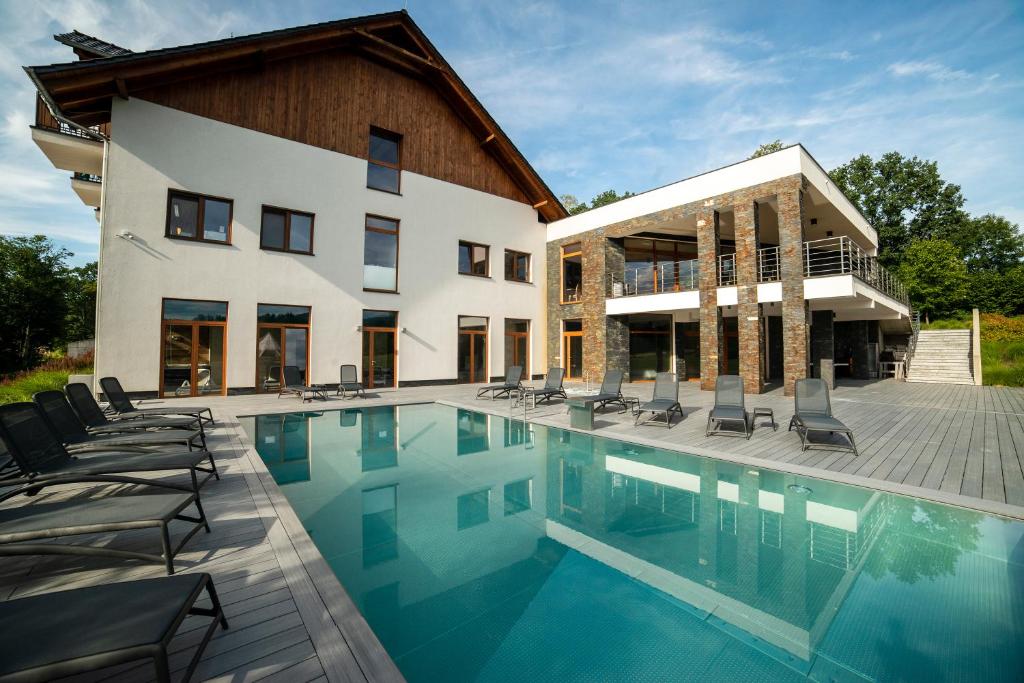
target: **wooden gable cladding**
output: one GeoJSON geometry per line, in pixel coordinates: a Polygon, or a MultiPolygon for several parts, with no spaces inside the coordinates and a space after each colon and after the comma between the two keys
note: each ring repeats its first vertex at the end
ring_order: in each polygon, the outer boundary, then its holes
{"type": "Polygon", "coordinates": [[[333,50],[277,61],[251,68],[216,74],[144,90],[132,91],[133,96],[200,116],[360,158],[367,159],[370,126],[380,127],[402,135],[402,169],[528,204],[532,203],[528,196],[432,85],[349,51],[333,50]]]}

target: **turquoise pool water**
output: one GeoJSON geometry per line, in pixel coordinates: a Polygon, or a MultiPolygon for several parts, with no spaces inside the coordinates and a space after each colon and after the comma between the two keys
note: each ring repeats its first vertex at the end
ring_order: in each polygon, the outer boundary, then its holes
{"type": "Polygon", "coordinates": [[[732,681],[1024,681],[1024,523],[873,491],[538,426],[434,404],[243,417],[249,436],[318,547],[408,681],[669,680],[732,681]]]}

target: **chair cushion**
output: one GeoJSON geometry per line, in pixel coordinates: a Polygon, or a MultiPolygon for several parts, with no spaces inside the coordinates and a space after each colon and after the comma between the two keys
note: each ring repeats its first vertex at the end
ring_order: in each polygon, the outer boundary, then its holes
{"type": "Polygon", "coordinates": [[[202,589],[207,574],[181,574],[168,577],[109,584],[55,592],[0,603],[0,622],[5,624],[4,637],[0,639],[0,676],[11,673],[86,657],[110,655],[121,650],[157,645],[176,627],[182,614],[192,605],[202,589]]]}
{"type": "Polygon", "coordinates": [[[711,411],[711,417],[713,420],[726,421],[744,421],[747,419],[745,411],[739,407],[731,406],[715,406],[711,411]]]}
{"type": "Polygon", "coordinates": [[[175,515],[191,503],[193,496],[186,493],[168,493],[164,494],[111,496],[90,500],[72,500],[50,503],[35,503],[8,508],[0,509],[0,541],[8,542],[33,538],[54,538],[79,533],[88,533],[92,530],[107,526],[153,526],[155,522],[172,519],[175,515]]]}
{"type": "Polygon", "coordinates": [[[847,432],[850,429],[837,419],[833,417],[821,414],[811,413],[802,413],[797,415],[797,419],[801,426],[807,429],[814,430],[847,432]]]}
{"type": "Polygon", "coordinates": [[[640,406],[640,411],[665,412],[670,410],[679,404],[678,402],[668,399],[656,399],[651,401],[647,402],[640,406]]]}

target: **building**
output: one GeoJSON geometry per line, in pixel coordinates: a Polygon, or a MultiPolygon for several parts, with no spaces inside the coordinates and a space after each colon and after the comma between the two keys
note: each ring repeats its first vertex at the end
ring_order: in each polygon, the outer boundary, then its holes
{"type": "Polygon", "coordinates": [[[96,375],[117,374],[130,392],[170,396],[278,390],[285,366],[296,366],[305,382],[337,383],[340,364],[356,364],[371,388],[434,382],[478,382],[504,375],[506,365],[520,364],[536,374],[545,371],[544,294],[546,222],[568,215],[550,190],[406,13],[396,12],[136,54],[77,32],[55,37],[75,49],[78,62],[26,68],[41,93],[32,137],[57,168],[73,171],[72,188],[96,211],[100,226],[96,375]]]}
{"type": "Polygon", "coordinates": [[[801,145],[697,176],[579,215],[571,216],[405,12],[396,12],[136,54],[77,32],[55,37],[75,50],[78,62],[26,68],[40,92],[33,138],[57,168],[73,171],[72,187],[101,221],[96,372],[117,375],[131,392],[170,395],[278,390],[287,366],[295,366],[304,382],[334,383],[341,363],[356,364],[367,387],[490,380],[517,364],[536,377],[550,365],[566,367],[568,378],[598,380],[607,368],[623,369],[636,382],[668,370],[712,388],[719,372],[742,374],[751,394],[779,381],[790,394],[795,379],[815,373],[823,359],[855,377],[871,377],[880,349],[908,334],[910,310],[900,284],[876,263],[877,234],[801,145]]]}
{"type": "Polygon", "coordinates": [[[832,360],[839,369],[861,379],[872,377],[880,349],[890,342],[904,342],[909,330],[909,305],[901,284],[876,262],[878,235],[804,148],[796,145],[774,153],[715,170],[549,224],[548,229],[548,356],[572,377],[599,378],[607,368],[623,369],[633,381],[651,380],[658,371],[673,371],[681,378],[699,379],[703,389],[713,389],[718,373],[743,375],[747,393],[761,393],[766,383],[781,382],[790,395],[795,380],[817,371],[822,359],[832,360]]]}

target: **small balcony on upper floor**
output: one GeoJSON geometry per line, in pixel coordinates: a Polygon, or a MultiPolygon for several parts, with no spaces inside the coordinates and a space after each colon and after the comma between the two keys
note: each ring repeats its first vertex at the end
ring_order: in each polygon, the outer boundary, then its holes
{"type": "MultiPolygon", "coordinates": [[[[909,312],[908,297],[901,282],[849,237],[841,236],[805,241],[801,249],[802,272],[805,299],[819,300],[817,306],[858,308],[858,300],[872,308],[880,304],[903,315],[909,312]]],[[[647,263],[631,263],[621,272],[608,273],[606,313],[614,314],[661,310],[699,309],[700,268],[697,258],[678,260],[654,261],[647,263]]],[[[757,274],[758,302],[773,306],[781,302],[782,269],[780,247],[770,246],[757,250],[757,274]]],[[[717,258],[716,276],[719,306],[734,306],[737,301],[737,270],[735,253],[724,253],[717,258]]]]}
{"type": "Polygon", "coordinates": [[[37,95],[35,123],[32,127],[32,139],[56,168],[72,172],[71,182],[72,188],[85,204],[92,207],[99,207],[104,148],[104,139],[110,135],[110,123],[86,129],[74,126],[55,117],[41,97],[37,95]]]}

